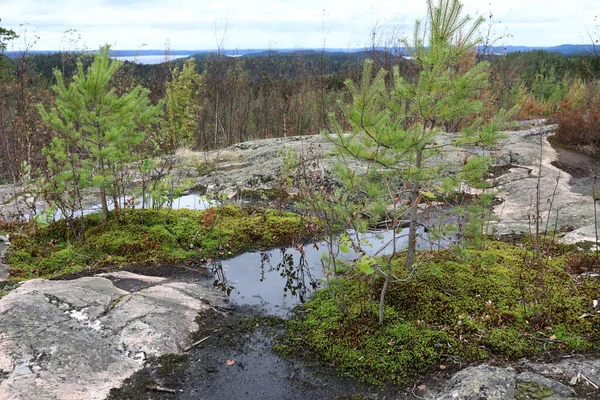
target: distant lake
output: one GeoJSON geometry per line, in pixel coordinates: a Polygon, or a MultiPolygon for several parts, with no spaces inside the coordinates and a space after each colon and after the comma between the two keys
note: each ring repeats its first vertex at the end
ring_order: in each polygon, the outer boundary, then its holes
{"type": "Polygon", "coordinates": [[[169,56],[161,55],[142,55],[140,56],[115,56],[110,58],[116,59],[122,61],[127,61],[134,62],[138,64],[157,64],[162,63],[166,61],[172,61],[176,59],[181,58],[189,57],[189,55],[167,55],[169,56]]]}

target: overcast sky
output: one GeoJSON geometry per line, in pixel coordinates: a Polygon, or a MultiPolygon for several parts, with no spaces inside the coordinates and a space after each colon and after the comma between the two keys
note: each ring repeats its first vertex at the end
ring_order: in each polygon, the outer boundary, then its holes
{"type": "MultiPolygon", "coordinates": [[[[395,30],[403,36],[411,36],[414,20],[425,17],[426,0],[177,0],[0,0],[0,26],[13,29],[21,34],[26,26],[28,39],[39,36],[35,49],[40,50],[95,49],[108,42],[115,50],[136,49],[165,49],[168,40],[170,49],[214,49],[221,40],[226,49],[275,48],[320,48],[324,44],[330,48],[355,48],[370,45],[370,33],[375,25],[382,34],[395,30]],[[75,39],[79,34],[82,38],[75,44],[68,44],[69,38],[75,39]],[[65,30],[77,30],[76,34],[64,35],[65,30]]],[[[498,43],[506,45],[549,46],[564,44],[590,44],[589,34],[596,38],[599,28],[594,18],[600,13],[600,0],[494,0],[489,1],[463,0],[466,12],[472,15],[493,13],[492,37],[510,35],[498,43]]]]}

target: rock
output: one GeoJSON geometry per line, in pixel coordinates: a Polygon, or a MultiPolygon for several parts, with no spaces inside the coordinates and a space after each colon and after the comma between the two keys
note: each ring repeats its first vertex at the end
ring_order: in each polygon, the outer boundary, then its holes
{"type": "Polygon", "coordinates": [[[576,394],[573,389],[557,381],[529,371],[527,371],[518,375],[516,379],[517,395],[517,400],[526,399],[537,399],[560,400],[566,400],[574,398],[576,394]]]}
{"type": "Polygon", "coordinates": [[[439,400],[450,400],[454,399],[467,400],[478,400],[482,399],[493,400],[502,400],[515,399],[516,393],[515,381],[516,373],[513,368],[499,368],[484,364],[478,366],[466,368],[456,373],[446,384],[438,394],[432,393],[425,398],[439,400]]]}
{"type": "MultiPolygon", "coordinates": [[[[585,384],[590,386],[595,385],[597,388],[600,387],[600,359],[587,359],[581,356],[567,358],[555,363],[529,363],[524,365],[539,374],[556,379],[562,380],[569,383],[572,379],[575,384],[585,384]],[[573,380],[576,376],[578,379],[573,380]]],[[[600,390],[597,390],[598,396],[600,399],[600,390]]]]}
{"type": "MultiPolygon", "coordinates": [[[[507,173],[495,178],[495,184],[502,189],[498,196],[503,202],[494,207],[494,214],[498,220],[493,226],[494,234],[502,235],[535,231],[534,218],[529,217],[534,214],[538,183],[540,188],[539,198],[542,217],[540,230],[545,230],[548,222],[548,230],[573,226],[577,228],[590,225],[590,212],[593,208],[592,198],[575,191],[571,185],[572,176],[554,165],[558,159],[558,153],[548,142],[547,138],[556,128],[556,124],[529,129],[524,131],[508,132],[499,157],[500,163],[511,166],[507,173]],[[551,201],[552,209],[548,209],[551,201]]],[[[563,238],[563,242],[572,242],[572,237],[563,238]]],[[[585,237],[577,235],[577,241],[585,237]]]]}
{"type": "Polygon", "coordinates": [[[27,281],[0,300],[0,371],[0,398],[13,400],[22,399],[104,399],[112,388],[117,387],[128,377],[143,367],[147,356],[159,356],[169,353],[180,353],[191,344],[190,334],[198,329],[196,319],[198,313],[223,300],[220,296],[199,284],[156,282],[155,278],[126,273],[127,278],[154,281],[157,285],[131,293],[117,288],[106,277],[90,277],[67,281],[51,281],[40,279],[27,281]]]}
{"type": "MultiPolygon", "coordinates": [[[[433,400],[450,400],[454,399],[467,400],[525,400],[529,399],[536,400],[570,400],[578,398],[576,392],[568,386],[542,374],[529,371],[518,373],[511,367],[495,367],[484,364],[478,366],[470,367],[463,369],[450,378],[443,387],[427,394],[425,398],[433,400]]],[[[551,364],[544,365],[539,364],[528,364],[524,367],[532,367],[538,365],[540,370],[551,368],[551,364]]]]}

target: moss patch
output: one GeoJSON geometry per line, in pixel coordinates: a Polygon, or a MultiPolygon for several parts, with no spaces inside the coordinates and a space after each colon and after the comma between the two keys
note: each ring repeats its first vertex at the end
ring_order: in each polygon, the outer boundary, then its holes
{"type": "Polygon", "coordinates": [[[16,288],[18,285],[17,283],[4,281],[0,283],[0,298],[4,297],[6,295],[16,288]]]}
{"type": "Polygon", "coordinates": [[[517,390],[516,399],[519,400],[542,400],[552,396],[555,392],[549,387],[532,382],[517,382],[516,388],[517,390]]]}
{"type": "MultiPolygon", "coordinates": [[[[376,317],[381,280],[376,282],[372,305],[369,300],[363,276],[351,273],[342,278],[351,315],[343,317],[328,292],[321,291],[305,306],[302,315],[288,324],[288,342],[280,348],[285,352],[310,351],[328,364],[370,383],[380,384],[386,382],[406,384],[427,371],[497,357],[512,359],[528,356],[577,351],[600,351],[600,317],[593,308],[593,301],[600,292],[599,278],[573,277],[566,272],[570,257],[564,248],[556,248],[542,275],[537,269],[525,268],[528,250],[511,244],[491,242],[485,250],[469,249],[422,254],[422,264],[413,278],[391,284],[386,297],[385,322],[379,326],[376,317]],[[589,313],[589,318],[580,318],[585,313],[589,313]]],[[[402,260],[397,258],[395,276],[405,278],[402,260]]]]}
{"type": "Polygon", "coordinates": [[[118,221],[111,212],[107,226],[101,226],[97,215],[84,216],[85,240],[76,240],[71,235],[71,231],[65,221],[58,221],[46,227],[35,229],[31,227],[11,234],[12,244],[7,254],[7,260],[11,268],[11,279],[26,279],[36,277],[54,277],[108,264],[140,264],[157,261],[166,262],[178,262],[192,257],[201,258],[227,257],[251,249],[289,244],[297,240],[305,240],[309,235],[301,218],[297,214],[261,209],[242,209],[226,205],[201,211],[187,210],[128,210],[124,221],[118,221]]]}

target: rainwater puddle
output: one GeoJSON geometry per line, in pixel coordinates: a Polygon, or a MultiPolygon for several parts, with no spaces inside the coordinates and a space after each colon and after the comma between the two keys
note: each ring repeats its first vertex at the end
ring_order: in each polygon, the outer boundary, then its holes
{"type": "MultiPolygon", "coordinates": [[[[172,209],[180,209],[203,210],[217,204],[217,203],[197,194],[188,194],[173,200],[172,209]]],[[[101,204],[96,204],[82,211],[78,211],[72,216],[76,218],[82,215],[86,216],[101,211],[101,204]]],[[[142,208],[142,203],[141,199],[136,199],[132,202],[130,197],[125,197],[123,203],[127,203],[129,207],[132,203],[135,209],[139,209],[142,208]]],[[[63,218],[63,214],[60,210],[56,210],[52,216],[54,220],[59,220],[63,218]]],[[[108,210],[114,210],[114,204],[112,201],[108,203],[108,210]]],[[[23,215],[24,220],[29,220],[31,216],[29,213],[23,215]]],[[[152,208],[152,205],[146,204],[146,208],[152,208]]],[[[38,214],[44,213],[43,210],[38,210],[38,214]]]]}
{"type": "MultiPolygon", "coordinates": [[[[325,242],[315,244],[307,244],[300,248],[291,247],[259,252],[249,252],[227,260],[216,260],[211,266],[215,276],[214,285],[221,290],[228,293],[232,302],[239,305],[261,306],[267,313],[285,317],[295,305],[305,302],[320,285],[324,274],[321,262],[321,255],[327,252],[327,246],[325,242]]],[[[369,232],[359,235],[360,239],[366,239],[361,247],[368,255],[384,255],[392,253],[394,234],[392,230],[369,232]]],[[[447,239],[432,243],[427,238],[427,233],[421,228],[417,245],[418,250],[425,250],[445,248],[451,244],[447,239]]],[[[408,227],[396,235],[396,248],[401,249],[407,247],[408,227]]],[[[339,252],[338,257],[349,262],[357,257],[352,249],[347,253],[339,252]]],[[[349,235],[355,235],[350,230],[349,235]]],[[[340,249],[336,246],[335,251],[340,249]]]]}

